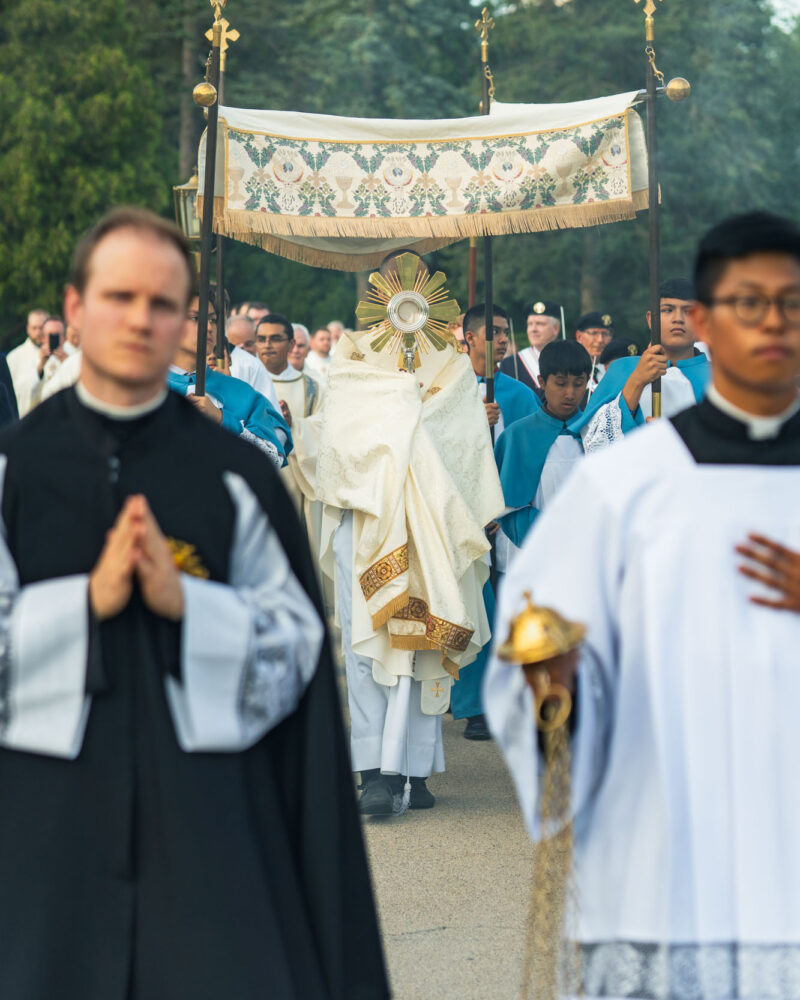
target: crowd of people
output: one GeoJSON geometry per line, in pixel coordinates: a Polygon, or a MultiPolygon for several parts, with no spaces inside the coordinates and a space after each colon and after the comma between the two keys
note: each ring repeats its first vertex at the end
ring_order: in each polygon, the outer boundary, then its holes
{"type": "MultiPolygon", "coordinates": [[[[357,814],[391,818],[437,804],[426,779],[445,768],[441,717],[450,710],[469,741],[497,739],[509,765],[532,838],[547,836],[539,821],[541,753],[536,715],[543,669],[576,699],[571,734],[585,996],[720,997],[794,996],[800,944],[798,798],[784,777],[792,765],[798,683],[790,658],[800,639],[800,538],[791,499],[800,483],[800,230],[788,220],[757,213],[728,220],[706,235],[694,267],[660,285],[660,334],[641,351],[600,305],[571,325],[543,288],[526,309],[524,344],[514,343],[510,313],[495,301],[490,353],[484,303],[468,308],[439,343],[422,335],[400,354],[387,338],[334,321],[313,331],[260,301],[225,307],[223,348],[212,288],[205,370],[197,373],[199,301],[188,247],[174,228],[141,210],[115,210],[78,243],[61,317],[31,310],[25,338],[0,367],[0,791],[5,813],[31,833],[22,844],[8,818],[0,821],[0,939],[12,944],[0,970],[0,996],[97,999],[260,997],[267,981],[281,997],[379,998],[389,995],[357,814]],[[492,655],[529,595],[587,629],[584,646],[522,671],[492,655]],[[349,752],[339,711],[327,627],[332,618],[340,629],[349,711],[349,752]]],[[[385,259],[375,281],[397,289],[400,270],[428,274],[422,257],[398,250],[385,259]]]]}

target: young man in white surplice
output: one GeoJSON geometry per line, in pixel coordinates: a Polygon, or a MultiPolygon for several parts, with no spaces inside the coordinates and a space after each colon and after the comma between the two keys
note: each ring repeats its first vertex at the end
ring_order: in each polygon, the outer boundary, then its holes
{"type": "MultiPolygon", "coordinates": [[[[701,242],[696,268],[695,328],[713,356],[713,383],[700,404],[655,423],[582,463],[531,532],[502,590],[496,633],[502,643],[526,592],[588,628],[584,649],[569,671],[578,703],[572,745],[572,809],[575,831],[584,995],[594,997],[717,1000],[800,995],[800,789],[793,777],[799,753],[800,676],[795,659],[800,640],[800,523],[795,502],[800,490],[800,227],[776,216],[755,213],[726,220],[701,242]]],[[[530,835],[539,838],[539,762],[532,696],[522,669],[494,658],[486,675],[486,715],[512,772],[530,835]]]]}

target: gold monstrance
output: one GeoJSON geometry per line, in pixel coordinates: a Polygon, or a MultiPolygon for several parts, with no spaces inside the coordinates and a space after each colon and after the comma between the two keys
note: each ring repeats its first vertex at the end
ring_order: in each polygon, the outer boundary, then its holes
{"type": "Polygon", "coordinates": [[[373,337],[370,346],[373,351],[379,352],[387,348],[398,355],[399,366],[412,374],[419,363],[419,352],[426,353],[431,346],[440,352],[455,342],[446,325],[459,316],[459,306],[444,286],[447,279],[443,272],[437,272],[432,275],[419,257],[411,253],[403,253],[394,260],[395,267],[383,276],[378,270],[369,276],[370,287],[366,299],[357,304],[356,315],[373,337]]]}

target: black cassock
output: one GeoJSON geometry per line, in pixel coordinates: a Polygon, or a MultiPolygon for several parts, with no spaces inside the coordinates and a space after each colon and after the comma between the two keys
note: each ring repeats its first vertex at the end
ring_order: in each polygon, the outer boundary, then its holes
{"type": "Polygon", "coordinates": [[[4,546],[0,559],[0,994],[2,1000],[368,1000],[389,996],[329,648],[324,637],[315,673],[298,682],[293,657],[302,665],[302,616],[321,606],[307,544],[279,479],[259,451],[217,427],[172,392],[156,411],[131,421],[108,419],[83,404],[74,390],[67,389],[0,436],[4,546]],[[181,627],[149,613],[136,592],[124,613],[99,625],[90,621],[86,581],[126,495],[142,492],[186,565],[187,616],[181,627]],[[242,670],[217,667],[229,633],[242,670]]]}

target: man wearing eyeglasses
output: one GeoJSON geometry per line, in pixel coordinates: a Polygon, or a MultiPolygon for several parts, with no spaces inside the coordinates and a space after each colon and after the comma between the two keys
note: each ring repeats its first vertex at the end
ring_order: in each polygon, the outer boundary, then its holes
{"type": "MultiPolygon", "coordinates": [[[[577,709],[570,738],[578,898],[577,941],[582,947],[583,982],[573,990],[587,997],[692,997],[703,1000],[795,995],[800,965],[800,788],[795,776],[800,749],[800,671],[796,668],[800,637],[800,521],[797,510],[800,481],[800,228],[788,219],[753,213],[726,220],[705,236],[698,251],[692,321],[713,356],[712,381],[702,402],[668,419],[659,420],[577,467],[550,508],[537,520],[504,584],[495,634],[503,641],[533,584],[538,602],[587,627],[583,650],[544,663],[544,670],[576,687],[577,709]]],[[[524,670],[493,660],[486,683],[487,717],[512,769],[531,836],[540,838],[539,753],[533,701],[524,670]]]]}
{"type": "MultiPolygon", "coordinates": [[[[607,446],[652,418],[652,382],[661,378],[662,416],[670,417],[702,400],[710,374],[708,356],[694,345],[697,339],[692,313],[695,302],[695,291],[691,282],[683,278],[674,278],[662,283],[660,290],[661,343],[649,346],[640,357],[632,356],[619,359],[611,363],[586,408],[583,434],[585,451],[590,452],[607,446]]],[[[648,310],[647,321],[651,326],[651,316],[648,310]]]]}

